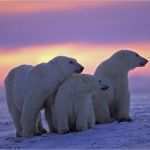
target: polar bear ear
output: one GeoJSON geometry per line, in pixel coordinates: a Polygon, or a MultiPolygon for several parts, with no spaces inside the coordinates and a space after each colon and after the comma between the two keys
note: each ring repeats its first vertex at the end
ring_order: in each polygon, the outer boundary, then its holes
{"type": "Polygon", "coordinates": [[[54,64],[55,64],[55,61],[51,60],[51,63],[54,64]]]}
{"type": "Polygon", "coordinates": [[[55,60],[51,60],[50,63],[53,64],[57,64],[57,61],[55,60]]]}

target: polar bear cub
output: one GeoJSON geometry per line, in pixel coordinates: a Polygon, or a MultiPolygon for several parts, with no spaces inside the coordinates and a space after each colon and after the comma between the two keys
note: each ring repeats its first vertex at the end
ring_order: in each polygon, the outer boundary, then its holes
{"type": "Polygon", "coordinates": [[[86,129],[94,127],[96,119],[95,117],[95,113],[93,103],[93,98],[94,94],[98,91],[100,91],[108,89],[108,86],[104,85],[97,80],[94,76],[85,74],[75,74],[66,81],[60,86],[56,95],[55,100],[52,111],[52,115],[53,131],[59,133],[66,133],[70,131],[79,131],[86,130],[86,129]]]}
{"type": "Polygon", "coordinates": [[[120,122],[123,121],[131,121],[131,119],[129,115],[130,103],[130,93],[128,87],[128,72],[133,69],[137,67],[141,67],[145,66],[148,62],[148,60],[147,60],[135,52],[130,50],[120,50],[114,54],[109,58],[98,66],[95,72],[95,76],[97,79],[101,79],[107,81],[111,89],[113,94],[112,93],[113,97],[109,100],[112,100],[109,102],[110,106],[110,110],[111,116],[120,122]]]}
{"type": "MultiPolygon", "coordinates": [[[[54,94],[61,83],[74,73],[78,73],[82,72],[83,68],[83,66],[78,63],[75,59],[69,57],[63,56],[58,56],[51,60],[47,63],[42,63],[35,66],[27,65],[22,65],[15,68],[10,71],[5,80],[6,94],[8,107],[14,123],[16,128],[16,135],[19,136],[25,136],[27,137],[32,136],[37,134],[36,121],[39,120],[38,116],[41,110],[46,102],[48,96],[50,96],[54,94]]],[[[38,126],[41,126],[40,121],[38,126]]]]}

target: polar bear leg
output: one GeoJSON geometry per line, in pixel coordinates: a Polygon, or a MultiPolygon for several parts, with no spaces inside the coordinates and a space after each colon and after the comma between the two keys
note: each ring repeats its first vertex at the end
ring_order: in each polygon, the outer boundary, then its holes
{"type": "Polygon", "coordinates": [[[77,113],[76,126],[76,130],[79,131],[88,130],[86,129],[94,127],[95,123],[95,116],[92,102],[92,98],[91,95],[87,95],[89,96],[83,96],[81,99],[80,103],[78,104],[77,113]]]}
{"type": "Polygon", "coordinates": [[[21,112],[19,111],[14,103],[10,104],[9,103],[8,101],[8,108],[10,112],[11,116],[13,120],[14,126],[15,124],[16,132],[16,137],[21,137],[22,135],[22,129],[20,121],[21,117],[21,112]]]}
{"type": "Polygon", "coordinates": [[[93,128],[95,125],[96,121],[94,109],[92,104],[90,104],[89,112],[88,121],[88,128],[93,128]]]}
{"type": "Polygon", "coordinates": [[[12,107],[10,111],[12,117],[16,130],[16,137],[21,137],[22,135],[22,129],[20,121],[21,117],[21,112],[17,110],[18,109],[14,106],[16,105],[12,106],[10,107],[12,107]]]}
{"type": "Polygon", "coordinates": [[[21,121],[23,136],[28,137],[36,135],[40,135],[37,133],[36,132],[36,122],[40,111],[43,105],[43,103],[42,99],[33,97],[34,95],[31,96],[30,101],[29,99],[25,99],[22,113],[21,117],[21,121]]]}
{"type": "Polygon", "coordinates": [[[99,107],[99,111],[98,109],[95,113],[96,117],[96,122],[97,124],[102,123],[110,123],[114,121],[113,117],[112,119],[110,113],[110,112],[108,107],[107,106],[104,110],[104,107],[99,107]]]}
{"type": "Polygon", "coordinates": [[[36,123],[36,133],[39,134],[37,133],[42,134],[47,133],[47,131],[43,126],[42,122],[41,113],[39,113],[36,123]]]}
{"type": "Polygon", "coordinates": [[[56,131],[57,129],[57,133],[62,134],[70,132],[69,131],[69,127],[68,118],[64,117],[63,119],[61,116],[61,120],[58,121],[57,127],[56,131]]]}
{"type": "Polygon", "coordinates": [[[132,121],[132,120],[129,115],[129,102],[126,98],[126,100],[123,100],[120,105],[117,106],[117,119],[119,122],[128,121],[128,122],[132,121]]]}
{"type": "Polygon", "coordinates": [[[57,109],[56,108],[54,112],[53,110],[53,117],[52,115],[53,119],[53,123],[52,121],[53,124],[52,129],[53,131],[58,133],[61,134],[68,133],[69,131],[69,119],[68,121],[69,117],[69,114],[68,116],[67,110],[61,110],[61,111],[57,109]]]}
{"type": "Polygon", "coordinates": [[[129,96],[127,95],[122,95],[122,97],[121,97],[119,102],[119,99],[116,106],[117,108],[117,119],[119,122],[128,121],[128,122],[131,121],[132,121],[132,120],[129,115],[129,108],[130,110],[129,105],[130,107],[129,100],[129,96]]]}
{"type": "Polygon", "coordinates": [[[46,107],[45,110],[45,118],[47,122],[49,130],[50,131],[54,132],[52,131],[54,131],[52,123],[52,113],[50,108],[48,107],[46,107]]]}
{"type": "Polygon", "coordinates": [[[96,104],[94,104],[95,110],[96,123],[98,124],[101,123],[109,123],[114,121],[114,120],[111,116],[111,115],[108,104],[107,105],[107,101],[103,101],[103,102],[102,104],[100,99],[98,99],[96,104]]]}
{"type": "Polygon", "coordinates": [[[48,100],[47,98],[44,108],[45,108],[44,112],[45,110],[45,118],[47,122],[49,130],[50,131],[54,132],[52,121],[52,105],[54,105],[54,99],[55,99],[52,95],[48,97],[48,100]]]}
{"type": "Polygon", "coordinates": [[[19,111],[14,103],[13,95],[12,90],[14,88],[10,87],[12,86],[11,81],[9,82],[7,82],[6,89],[6,94],[8,109],[13,120],[14,126],[15,124],[16,132],[16,137],[21,137],[22,133],[21,123],[20,122],[21,116],[21,112],[19,111]]]}
{"type": "Polygon", "coordinates": [[[14,84],[15,70],[14,70],[10,72],[8,76],[7,76],[5,80],[6,96],[7,101],[8,109],[13,120],[14,126],[15,124],[16,132],[16,137],[21,137],[22,133],[21,122],[20,124],[21,113],[17,108],[15,104],[14,95],[13,91],[14,87],[13,86],[14,84]]]}

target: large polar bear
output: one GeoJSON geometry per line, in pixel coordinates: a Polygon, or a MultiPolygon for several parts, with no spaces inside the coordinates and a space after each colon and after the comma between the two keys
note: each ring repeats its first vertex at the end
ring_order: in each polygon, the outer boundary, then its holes
{"type": "Polygon", "coordinates": [[[130,95],[128,87],[128,72],[133,69],[137,67],[141,67],[145,66],[148,62],[148,60],[137,54],[137,53],[130,50],[121,50],[117,52],[108,59],[98,66],[95,72],[95,77],[98,79],[102,79],[108,83],[111,88],[113,95],[112,99],[110,99],[110,108],[111,116],[120,122],[125,121],[131,121],[131,119],[129,115],[130,103],[130,95]]]}
{"type": "Polygon", "coordinates": [[[5,80],[6,93],[8,106],[9,110],[14,122],[16,129],[16,135],[19,136],[32,136],[37,134],[37,132],[43,132],[43,127],[42,129],[41,123],[38,117],[38,115],[46,102],[47,98],[51,95],[55,94],[56,91],[60,84],[66,79],[74,73],[78,73],[82,72],[83,68],[75,59],[68,57],[62,56],[58,56],[51,60],[47,63],[42,63],[35,66],[27,65],[22,65],[11,70],[5,80]],[[38,123],[35,122],[38,121],[38,123]]]}
{"type": "Polygon", "coordinates": [[[109,119],[106,121],[110,121],[109,114],[107,110],[107,104],[105,100],[104,100],[100,102],[94,103],[94,99],[93,99],[95,94],[100,92],[102,93],[108,89],[109,87],[105,85],[96,79],[94,76],[85,74],[74,74],[67,80],[61,85],[56,94],[55,101],[52,108],[52,124],[51,126],[53,131],[59,133],[66,133],[70,131],[79,131],[86,130],[86,129],[94,127],[96,119],[95,116],[95,112],[94,108],[99,109],[99,115],[101,110],[102,119],[109,119]],[[94,107],[93,104],[97,104],[100,106],[98,107],[94,107]]]}

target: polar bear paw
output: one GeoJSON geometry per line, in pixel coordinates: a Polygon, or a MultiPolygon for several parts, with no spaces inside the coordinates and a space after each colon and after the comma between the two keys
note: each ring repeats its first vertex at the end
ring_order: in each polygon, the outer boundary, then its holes
{"type": "Polygon", "coordinates": [[[47,132],[47,130],[43,128],[41,128],[40,131],[41,134],[46,134],[47,132]]]}
{"type": "Polygon", "coordinates": [[[18,132],[16,132],[16,137],[18,137],[18,138],[23,136],[18,132]]]}
{"type": "Polygon", "coordinates": [[[134,120],[131,118],[122,118],[118,119],[118,121],[119,123],[124,122],[132,122],[134,120]]]}
{"type": "Polygon", "coordinates": [[[61,134],[65,134],[69,133],[69,129],[60,129],[56,131],[57,133],[61,134]]]}
{"type": "Polygon", "coordinates": [[[47,133],[47,130],[43,128],[44,129],[40,129],[40,131],[36,131],[34,134],[34,136],[40,136],[47,133]]]}

